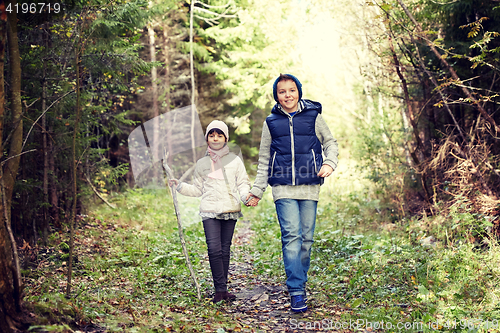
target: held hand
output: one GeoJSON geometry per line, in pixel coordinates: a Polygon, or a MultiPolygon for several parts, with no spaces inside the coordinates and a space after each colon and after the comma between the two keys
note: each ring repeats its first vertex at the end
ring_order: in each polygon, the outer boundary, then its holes
{"type": "Polygon", "coordinates": [[[255,207],[257,206],[260,200],[259,198],[255,197],[254,197],[248,202],[248,206],[255,207]]]}
{"type": "Polygon", "coordinates": [[[169,182],[169,186],[171,187],[175,186],[177,187],[179,183],[180,182],[176,179],[170,179],[169,182]]]}
{"type": "Polygon", "coordinates": [[[253,207],[257,206],[257,205],[260,200],[260,199],[256,197],[250,193],[247,196],[245,203],[246,206],[250,206],[253,207]]]}
{"type": "Polygon", "coordinates": [[[330,176],[333,172],[333,168],[330,166],[326,164],[323,164],[318,174],[319,177],[326,177],[330,176]]]}

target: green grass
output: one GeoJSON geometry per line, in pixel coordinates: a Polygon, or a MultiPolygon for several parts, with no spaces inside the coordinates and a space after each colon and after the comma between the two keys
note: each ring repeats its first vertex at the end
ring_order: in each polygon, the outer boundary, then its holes
{"type": "MultiPolygon", "coordinates": [[[[184,229],[191,260],[199,278],[203,297],[201,303],[196,297],[196,292],[189,271],[186,267],[178,234],[177,225],[171,199],[161,192],[136,190],[114,198],[113,203],[122,209],[115,210],[103,205],[92,211],[83,221],[83,227],[76,237],[76,251],[79,259],[75,266],[73,279],[72,298],[68,300],[64,297],[65,283],[65,267],[60,260],[48,261],[42,279],[37,270],[25,271],[28,295],[25,300],[32,303],[32,309],[40,318],[40,324],[34,331],[53,331],[57,329],[64,331],[64,327],[55,325],[59,323],[84,326],[90,323],[105,327],[106,331],[149,332],[170,330],[174,331],[207,332],[206,326],[225,321],[218,313],[218,306],[212,304],[209,298],[212,286],[203,231],[202,225],[192,223],[184,229]]],[[[52,245],[56,246],[64,240],[59,237],[51,237],[52,245]]]]}
{"type": "MultiPolygon", "coordinates": [[[[395,328],[406,323],[407,327],[404,331],[420,331],[431,332],[436,330],[453,332],[470,331],[484,332],[500,330],[500,278],[500,249],[491,241],[487,250],[482,250],[473,244],[462,241],[452,243],[438,242],[431,246],[421,246],[419,240],[428,235],[429,229],[414,233],[407,230],[417,230],[407,222],[402,225],[384,221],[383,215],[378,213],[372,202],[356,200],[356,196],[342,197],[332,197],[330,192],[329,202],[320,204],[319,208],[309,276],[308,287],[315,309],[327,309],[334,305],[343,307],[342,320],[358,322],[368,328],[371,323],[389,323],[395,328]]],[[[253,212],[254,221],[253,228],[258,236],[254,245],[257,255],[255,262],[258,271],[262,276],[285,280],[281,258],[280,229],[276,221],[274,207],[267,199],[253,212]]]]}
{"type": "MultiPolygon", "coordinates": [[[[114,210],[104,205],[95,206],[80,223],[76,238],[76,253],[79,261],[75,264],[71,299],[65,298],[66,276],[65,246],[67,235],[55,234],[50,237],[49,253],[39,258],[37,269],[23,271],[28,304],[39,320],[33,331],[68,331],[67,326],[99,325],[109,332],[161,332],[166,331],[211,332],[241,329],[230,314],[210,302],[212,284],[203,231],[197,215],[197,204],[187,200],[182,203],[186,222],[185,232],[191,260],[200,280],[203,298],[199,302],[183,256],[171,199],[164,191],[132,190],[111,199],[119,208],[114,210]]],[[[407,323],[414,328],[405,331],[433,331],[427,323],[439,323],[439,331],[467,331],[472,327],[478,332],[486,332],[484,325],[488,319],[491,328],[500,318],[499,296],[500,251],[493,241],[485,250],[466,242],[439,241],[433,246],[421,246],[419,242],[431,230],[422,226],[423,221],[388,222],[390,216],[378,210],[377,202],[353,191],[342,196],[333,188],[326,187],[320,202],[308,284],[312,313],[319,320],[332,318],[333,308],[342,321],[358,321],[368,329],[372,323],[407,323]],[[418,322],[424,322],[424,327],[416,328],[418,322]],[[477,326],[473,320],[483,323],[483,327],[477,326]]],[[[284,284],[285,278],[281,254],[280,231],[269,190],[257,208],[244,208],[245,219],[250,220],[255,236],[244,252],[252,254],[254,268],[258,280],[284,284]]],[[[258,322],[243,329],[249,331],[260,328],[258,322]]]]}

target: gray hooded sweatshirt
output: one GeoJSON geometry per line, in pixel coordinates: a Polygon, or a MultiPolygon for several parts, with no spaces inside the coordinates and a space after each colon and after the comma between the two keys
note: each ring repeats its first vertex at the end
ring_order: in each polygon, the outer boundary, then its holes
{"type": "MultiPolygon", "coordinates": [[[[250,192],[256,197],[261,198],[268,185],[268,175],[269,163],[271,156],[270,150],[272,139],[266,120],[264,121],[260,146],[257,175],[255,182],[250,192]]],[[[315,129],[316,135],[322,145],[324,157],[323,164],[327,164],[335,170],[338,163],[338,147],[337,140],[334,139],[322,115],[318,114],[315,125],[315,129]]],[[[320,185],[277,185],[272,187],[273,201],[286,198],[301,200],[319,200],[320,185]]],[[[301,112],[304,107],[302,101],[299,101],[297,113],[301,112]]],[[[289,117],[291,116],[279,106],[280,111],[289,117]]]]}

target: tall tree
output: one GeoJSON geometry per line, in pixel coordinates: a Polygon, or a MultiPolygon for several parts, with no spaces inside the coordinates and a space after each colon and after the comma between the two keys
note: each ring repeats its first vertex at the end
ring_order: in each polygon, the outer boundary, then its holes
{"type": "MultiPolygon", "coordinates": [[[[0,17],[0,70],[1,74],[0,79],[0,133],[2,133],[5,126],[5,107],[3,69],[6,40],[6,36],[8,41],[11,84],[11,93],[10,97],[13,129],[9,142],[4,142],[0,135],[0,146],[10,143],[8,159],[1,161],[0,170],[1,195],[0,208],[0,331],[5,332],[11,332],[20,328],[21,301],[21,289],[22,285],[19,264],[16,247],[12,232],[10,217],[10,210],[14,185],[17,174],[22,144],[22,130],[21,81],[21,75],[20,58],[17,34],[17,16],[14,10],[6,15],[5,2],[0,5],[1,12],[0,17]]],[[[15,5],[15,2],[8,2],[8,5],[15,5]]]]}
{"type": "MultiPolygon", "coordinates": [[[[8,21],[7,28],[9,55],[10,71],[10,96],[12,120],[12,134],[10,138],[8,160],[5,164],[4,175],[4,181],[6,194],[7,208],[8,213],[10,216],[10,209],[12,201],[12,195],[18,171],[23,140],[23,126],[22,113],[21,90],[21,59],[17,31],[17,14],[15,10],[8,12],[8,21]]],[[[16,3],[12,1],[12,6],[16,3]]]]}

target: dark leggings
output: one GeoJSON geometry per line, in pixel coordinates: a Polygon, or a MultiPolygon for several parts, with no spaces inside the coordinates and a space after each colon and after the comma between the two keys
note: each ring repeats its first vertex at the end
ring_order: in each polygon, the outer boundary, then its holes
{"type": "Polygon", "coordinates": [[[203,223],[206,239],[208,249],[209,261],[212,273],[213,280],[216,292],[222,292],[227,291],[227,280],[230,258],[230,249],[236,222],[236,220],[204,219],[203,223]]]}

